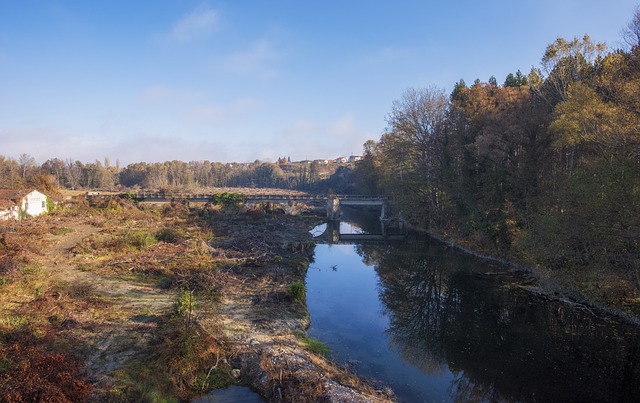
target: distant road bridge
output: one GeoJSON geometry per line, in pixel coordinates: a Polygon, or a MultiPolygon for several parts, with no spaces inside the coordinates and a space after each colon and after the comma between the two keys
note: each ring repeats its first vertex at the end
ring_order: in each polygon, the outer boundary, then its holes
{"type": "Polygon", "coordinates": [[[309,203],[320,201],[326,202],[327,218],[331,220],[338,220],[340,217],[340,206],[366,206],[381,207],[380,219],[385,219],[390,199],[388,197],[380,196],[352,195],[247,195],[244,201],[249,203],[268,202],[278,202],[301,201],[309,203]]]}
{"type": "MultiPolygon", "coordinates": [[[[328,220],[338,220],[340,217],[340,206],[371,206],[380,208],[380,218],[384,220],[387,216],[389,208],[390,198],[385,196],[347,195],[296,194],[243,194],[243,202],[248,204],[251,203],[270,203],[287,204],[295,202],[301,202],[313,204],[325,203],[328,220]]],[[[212,202],[218,193],[181,193],[159,192],[139,192],[130,194],[133,199],[139,202],[150,203],[167,203],[177,201],[184,201],[198,203],[205,203],[212,202]]],[[[104,197],[104,195],[87,193],[86,198],[99,197],[104,197]]]]}

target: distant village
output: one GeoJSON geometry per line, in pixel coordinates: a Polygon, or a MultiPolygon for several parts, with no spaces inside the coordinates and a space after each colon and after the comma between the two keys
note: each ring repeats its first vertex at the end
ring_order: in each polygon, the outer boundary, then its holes
{"type": "Polygon", "coordinates": [[[327,160],[327,159],[306,160],[296,161],[291,161],[290,157],[283,157],[278,159],[277,163],[278,165],[299,164],[309,164],[316,163],[320,164],[343,163],[352,163],[360,161],[362,158],[362,156],[353,156],[348,157],[338,157],[334,159],[327,160]]]}
{"type": "MultiPolygon", "coordinates": [[[[288,166],[310,165],[313,164],[325,165],[336,164],[345,164],[354,163],[362,160],[363,156],[355,156],[354,155],[347,157],[339,157],[332,159],[322,159],[306,160],[292,161],[290,157],[281,157],[274,163],[282,168],[288,166]]],[[[254,164],[259,161],[253,162],[238,162],[228,163],[228,165],[235,166],[245,166],[254,164]]]]}

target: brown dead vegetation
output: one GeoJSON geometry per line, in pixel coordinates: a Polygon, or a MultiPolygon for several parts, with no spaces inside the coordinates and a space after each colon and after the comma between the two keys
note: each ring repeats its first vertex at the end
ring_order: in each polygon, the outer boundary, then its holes
{"type": "Polygon", "coordinates": [[[188,400],[212,388],[237,383],[250,385],[270,401],[387,401],[389,393],[373,389],[356,377],[305,350],[295,337],[309,325],[305,304],[292,299],[287,291],[292,282],[303,279],[314,248],[306,229],[318,219],[292,218],[260,207],[248,210],[212,208],[190,210],[181,204],[141,209],[130,201],[114,198],[77,204],[72,210],[17,223],[10,223],[0,228],[0,380],[3,390],[17,391],[13,395],[16,401],[34,399],[32,393],[44,393],[74,401],[125,401],[188,400]],[[39,391],[19,390],[18,379],[28,373],[44,386],[39,391]],[[48,382],[39,368],[61,376],[48,382]],[[55,393],[47,385],[61,389],[55,393]]]}

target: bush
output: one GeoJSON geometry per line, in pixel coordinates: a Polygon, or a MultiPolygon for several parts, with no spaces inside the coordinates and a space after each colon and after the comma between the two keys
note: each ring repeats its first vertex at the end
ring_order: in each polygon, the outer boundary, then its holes
{"type": "Polygon", "coordinates": [[[212,195],[210,202],[215,205],[222,205],[228,207],[236,206],[243,202],[245,198],[244,194],[237,193],[233,193],[226,192],[222,193],[219,193],[212,195]]]}
{"type": "Polygon", "coordinates": [[[303,301],[306,297],[306,287],[303,282],[299,280],[294,280],[288,289],[288,294],[290,298],[294,301],[303,301]]]}
{"type": "Polygon", "coordinates": [[[119,239],[118,242],[121,246],[130,246],[140,250],[155,243],[157,238],[152,234],[145,231],[139,230],[137,231],[133,231],[126,234],[119,239]]]}
{"type": "Polygon", "coordinates": [[[180,232],[174,229],[166,227],[157,232],[155,237],[159,241],[163,242],[176,244],[182,241],[184,237],[180,232]]]}

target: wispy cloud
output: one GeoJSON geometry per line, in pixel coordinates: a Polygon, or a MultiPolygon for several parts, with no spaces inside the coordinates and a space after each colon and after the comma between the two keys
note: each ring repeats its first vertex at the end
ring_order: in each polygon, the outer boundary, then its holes
{"type": "Polygon", "coordinates": [[[72,158],[90,162],[96,158],[101,158],[109,155],[109,144],[107,139],[94,136],[79,136],[55,126],[29,126],[23,127],[0,129],[0,141],[3,145],[3,154],[10,156],[17,156],[25,152],[34,157],[39,164],[51,158],[72,158]],[[105,155],[95,155],[97,149],[105,155]]]}
{"type": "Polygon", "coordinates": [[[226,144],[219,141],[207,139],[195,139],[172,136],[167,136],[151,135],[144,133],[138,133],[125,140],[113,145],[112,152],[120,158],[125,164],[142,161],[151,162],[167,161],[172,160],[190,161],[197,160],[226,161],[233,160],[234,155],[230,154],[226,144]]]}
{"type": "Polygon", "coordinates": [[[218,26],[219,20],[218,14],[212,9],[207,6],[202,5],[189,14],[188,14],[175,23],[168,34],[168,38],[174,41],[181,42],[188,42],[192,40],[207,36],[214,32],[218,26]]]}
{"type": "Polygon", "coordinates": [[[289,155],[294,159],[322,159],[361,153],[364,142],[371,137],[371,134],[359,129],[352,114],[347,113],[333,120],[325,122],[318,122],[303,119],[292,122],[288,127],[282,129],[273,139],[270,143],[264,144],[260,151],[260,159],[273,160],[284,155],[289,155]]]}
{"type": "Polygon", "coordinates": [[[270,41],[262,39],[257,42],[247,50],[236,52],[227,57],[223,62],[223,66],[232,72],[241,73],[258,73],[267,78],[275,77],[276,73],[270,66],[271,63],[277,60],[281,57],[270,41]]]}

